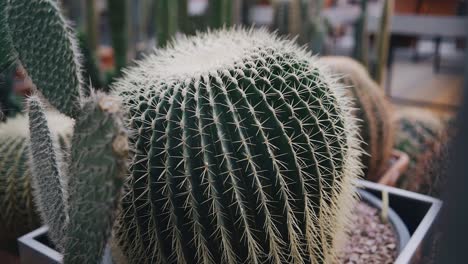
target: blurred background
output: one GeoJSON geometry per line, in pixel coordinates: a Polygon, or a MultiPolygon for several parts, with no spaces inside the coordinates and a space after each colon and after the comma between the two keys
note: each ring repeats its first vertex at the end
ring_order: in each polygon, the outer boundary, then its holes
{"type": "MultiPolygon", "coordinates": [[[[164,47],[173,38],[194,34],[198,31],[234,25],[264,27],[283,35],[297,38],[297,42],[318,55],[340,55],[351,56],[366,66],[372,76],[382,87],[393,103],[404,106],[428,107],[438,113],[447,114],[458,108],[463,78],[463,67],[466,38],[465,30],[467,7],[467,1],[461,0],[181,0],[60,0],[67,16],[79,34],[80,47],[84,56],[85,71],[94,87],[106,90],[114,78],[120,76],[122,68],[131,65],[133,61],[156,48],[164,47]]],[[[27,94],[29,83],[20,72],[6,74],[0,93],[8,94],[11,86],[15,86],[16,94],[27,94]]],[[[12,95],[1,96],[3,112],[9,115],[20,109],[20,100],[12,95]]]]}

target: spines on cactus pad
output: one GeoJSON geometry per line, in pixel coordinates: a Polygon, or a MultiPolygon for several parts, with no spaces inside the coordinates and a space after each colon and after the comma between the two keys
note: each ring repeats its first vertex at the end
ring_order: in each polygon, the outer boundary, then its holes
{"type": "Polygon", "coordinates": [[[75,124],[70,157],[66,168],[62,167],[59,159],[54,159],[54,155],[57,151],[57,147],[50,143],[50,136],[48,136],[48,122],[44,118],[44,111],[40,101],[36,98],[31,98],[29,105],[32,136],[32,161],[38,174],[34,178],[36,183],[37,201],[45,218],[45,222],[49,224],[49,233],[55,244],[64,255],[64,263],[96,263],[102,258],[103,252],[111,233],[126,169],[126,162],[128,154],[127,136],[122,124],[120,112],[120,104],[115,98],[101,94],[93,94],[82,103],[82,112],[75,124]],[[50,155],[42,155],[40,147],[50,155]],[[41,136],[41,131],[43,143],[37,142],[41,136]],[[47,193],[54,190],[59,190],[53,194],[47,193]],[[57,208],[50,208],[53,204],[57,208]]]}
{"type": "Polygon", "coordinates": [[[333,262],[336,243],[350,212],[354,195],[353,181],[361,171],[359,156],[361,152],[354,118],[342,85],[317,66],[315,59],[290,41],[279,38],[263,30],[232,29],[206,33],[190,38],[179,40],[166,50],[159,50],[130,71],[114,87],[115,93],[123,97],[129,126],[134,132],[131,141],[134,148],[133,159],[116,236],[130,263],[302,263],[333,262]]]}
{"type": "Polygon", "coordinates": [[[95,263],[102,258],[104,250],[110,236],[116,214],[122,186],[127,172],[126,165],[128,157],[128,150],[127,135],[122,123],[120,108],[120,104],[117,98],[102,94],[95,94],[83,102],[82,113],[76,122],[72,143],[70,165],[68,172],[67,191],[65,199],[68,210],[68,220],[64,243],[64,263],[95,263]]]}
{"type": "Polygon", "coordinates": [[[10,30],[7,21],[8,8],[8,4],[9,0],[0,0],[0,59],[0,73],[4,72],[5,70],[13,65],[17,59],[17,54],[14,48],[12,39],[10,34],[10,30]]]}
{"type": "Polygon", "coordinates": [[[80,57],[77,44],[73,36],[72,29],[61,14],[58,1],[50,0],[11,0],[1,8],[6,8],[7,12],[6,20],[12,40],[13,45],[18,57],[36,86],[49,102],[61,112],[74,118],[78,115],[81,80],[81,74],[80,57]]]}
{"type": "Polygon", "coordinates": [[[364,67],[356,61],[348,57],[330,56],[320,58],[320,62],[326,65],[340,78],[342,83],[347,86],[349,90],[348,94],[353,98],[355,109],[353,113],[359,119],[363,121],[360,124],[360,134],[363,139],[362,148],[368,153],[361,156],[365,172],[365,177],[370,180],[378,181],[380,174],[386,167],[390,159],[394,140],[394,130],[395,126],[393,120],[391,107],[379,85],[373,81],[364,67]]]}
{"type": "Polygon", "coordinates": [[[67,180],[64,174],[68,168],[60,161],[62,157],[59,151],[58,142],[54,142],[50,127],[43,104],[38,97],[34,96],[29,99],[28,105],[29,121],[29,130],[31,134],[30,143],[31,166],[32,166],[35,197],[36,202],[43,221],[49,228],[49,237],[58,249],[62,250],[62,243],[60,243],[63,238],[66,219],[66,213],[65,205],[63,201],[65,181],[67,180]]]}
{"type": "MultiPolygon", "coordinates": [[[[17,117],[8,119],[6,123],[0,124],[0,205],[3,209],[0,213],[0,248],[5,249],[14,249],[16,244],[16,239],[20,236],[38,227],[41,221],[33,202],[33,183],[32,176],[33,172],[28,161],[29,153],[28,147],[30,140],[27,117],[23,115],[17,115],[17,117]]],[[[65,145],[69,145],[69,139],[72,125],[72,121],[67,118],[56,113],[48,112],[47,117],[53,125],[53,141],[59,140],[65,145]]]]}

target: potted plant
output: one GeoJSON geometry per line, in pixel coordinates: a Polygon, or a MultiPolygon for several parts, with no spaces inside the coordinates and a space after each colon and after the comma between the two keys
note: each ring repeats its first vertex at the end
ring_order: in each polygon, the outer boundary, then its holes
{"type": "Polygon", "coordinates": [[[290,41],[263,30],[233,29],[202,33],[192,38],[181,39],[168,48],[143,60],[113,86],[113,96],[92,93],[89,97],[82,94],[78,55],[71,33],[54,1],[32,0],[8,2],[5,19],[7,24],[4,49],[20,59],[43,97],[30,97],[28,108],[31,136],[30,153],[36,190],[35,197],[43,220],[48,226],[48,237],[63,256],[63,263],[87,263],[101,260],[107,249],[131,262],[216,262],[307,262],[335,262],[339,248],[339,239],[346,235],[346,223],[350,220],[356,195],[355,181],[361,173],[361,151],[356,120],[343,85],[321,67],[313,57],[290,41]],[[75,119],[70,155],[61,160],[53,143],[45,113],[45,100],[61,112],[75,119]],[[128,151],[126,130],[130,130],[131,156],[128,151]],[[33,47],[30,39],[40,40],[41,48],[33,47]]]}
{"type": "MultiPolygon", "coordinates": [[[[437,221],[440,212],[441,204],[440,200],[427,196],[418,194],[403,190],[366,181],[359,181],[360,190],[360,195],[363,200],[381,212],[382,204],[381,198],[384,192],[388,194],[388,206],[390,209],[388,214],[391,225],[396,230],[398,242],[398,255],[396,258],[395,263],[401,264],[406,263],[415,263],[423,255],[421,251],[432,236],[434,225],[437,221]]],[[[61,263],[62,255],[54,249],[47,237],[47,227],[42,227],[18,239],[22,263],[35,263],[39,264],[44,263],[61,263]]],[[[110,255],[109,248],[106,248],[105,256],[102,263],[112,263],[112,258],[110,255]]]]}

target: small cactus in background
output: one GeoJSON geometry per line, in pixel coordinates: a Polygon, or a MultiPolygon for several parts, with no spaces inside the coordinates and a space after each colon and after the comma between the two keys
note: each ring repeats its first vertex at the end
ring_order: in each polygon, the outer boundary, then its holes
{"type": "MultiPolygon", "coordinates": [[[[28,162],[29,153],[28,148],[29,143],[28,120],[24,115],[18,115],[17,117],[8,119],[6,123],[0,124],[0,205],[2,209],[0,212],[0,249],[4,249],[14,251],[16,247],[16,238],[40,226],[40,220],[33,202],[32,172],[28,162]]],[[[53,112],[48,112],[46,118],[51,125],[52,139],[59,149],[59,153],[65,152],[68,147],[73,124],[72,120],[63,116],[53,112]]]]}
{"type": "Polygon", "coordinates": [[[397,131],[395,137],[395,148],[408,154],[410,158],[409,170],[399,179],[397,186],[401,188],[418,192],[424,192],[424,189],[432,188],[427,186],[422,186],[423,182],[429,183],[425,179],[427,171],[426,163],[435,152],[443,151],[442,147],[447,137],[446,124],[443,119],[431,112],[426,110],[418,110],[412,109],[399,112],[396,118],[397,131]]]}
{"type": "Polygon", "coordinates": [[[134,154],[116,234],[119,244],[131,263],[262,263],[267,261],[275,263],[308,263],[333,261],[335,251],[335,244],[343,230],[353,199],[353,181],[360,172],[357,131],[341,86],[318,68],[314,59],[291,42],[276,37],[264,31],[248,30],[239,30],[213,32],[175,42],[174,47],[150,56],[115,85],[115,93],[122,97],[128,113],[129,129],[136,132],[131,138],[134,154]]]}
{"type": "Polygon", "coordinates": [[[394,126],[391,108],[378,84],[372,80],[364,66],[350,58],[346,57],[322,57],[319,61],[330,67],[333,73],[341,77],[341,81],[349,88],[349,94],[354,100],[354,114],[360,121],[360,134],[363,140],[362,147],[367,154],[362,154],[361,159],[364,166],[364,174],[367,179],[374,181],[378,181],[381,174],[386,167],[390,159],[393,147],[394,135],[394,126]]]}

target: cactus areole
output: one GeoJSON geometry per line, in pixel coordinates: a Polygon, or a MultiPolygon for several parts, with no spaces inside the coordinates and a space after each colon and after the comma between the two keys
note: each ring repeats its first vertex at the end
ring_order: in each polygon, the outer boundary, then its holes
{"type": "Polygon", "coordinates": [[[117,243],[130,263],[314,263],[333,262],[337,245],[341,237],[355,197],[353,181],[361,172],[359,142],[355,123],[342,87],[304,50],[263,30],[232,29],[206,33],[190,38],[184,38],[148,57],[136,67],[127,71],[126,76],[114,85],[114,92],[123,98],[129,127],[133,132],[130,141],[133,146],[132,163],[120,214],[114,234],[117,243]]]}

